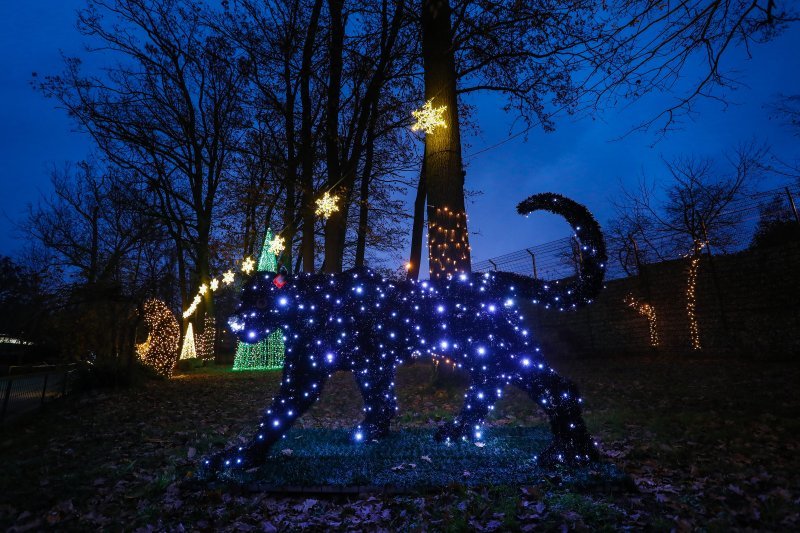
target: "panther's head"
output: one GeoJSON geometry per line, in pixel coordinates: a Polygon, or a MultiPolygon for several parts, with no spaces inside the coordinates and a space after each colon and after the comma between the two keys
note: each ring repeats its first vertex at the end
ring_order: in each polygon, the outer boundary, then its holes
{"type": "Polygon", "coordinates": [[[264,339],[271,333],[279,329],[286,321],[286,314],[290,308],[290,304],[294,299],[294,286],[287,275],[268,272],[256,272],[243,283],[242,291],[236,312],[229,317],[228,324],[232,332],[242,341],[248,343],[255,343],[264,339]]]}

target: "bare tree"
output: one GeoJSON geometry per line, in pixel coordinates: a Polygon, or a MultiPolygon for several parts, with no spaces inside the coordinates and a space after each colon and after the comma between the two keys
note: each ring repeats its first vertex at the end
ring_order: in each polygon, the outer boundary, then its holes
{"type": "Polygon", "coordinates": [[[53,194],[43,198],[37,206],[30,206],[28,218],[21,227],[32,243],[45,253],[36,254],[39,268],[49,277],[50,297],[42,307],[52,316],[54,329],[60,332],[60,345],[73,357],[112,361],[132,359],[135,308],[149,292],[164,288],[165,272],[174,269],[174,261],[164,249],[164,241],[157,230],[157,221],[147,217],[134,207],[140,200],[135,192],[120,186],[123,179],[94,162],[82,162],[61,170],[54,170],[52,176],[53,194]]]}
{"type": "MultiPolygon", "coordinates": [[[[788,3],[771,0],[685,0],[673,2],[644,0],[595,1],[591,0],[524,2],[508,0],[473,1],[422,0],[423,57],[433,57],[424,47],[426,23],[443,16],[434,35],[451,59],[433,64],[425,62],[426,98],[438,95],[451,108],[457,105],[454,94],[462,95],[477,91],[495,91],[507,97],[506,109],[528,123],[524,132],[539,124],[546,130],[554,128],[554,115],[562,111],[591,113],[654,93],[673,95],[675,101],[635,126],[666,132],[680,124],[681,119],[692,112],[697,99],[710,98],[724,102],[724,89],[736,85],[736,80],[722,69],[722,60],[735,46],[748,50],[753,44],[766,42],[799,18],[797,10],[788,3]],[[686,78],[686,65],[697,60],[704,61],[697,78],[686,78]],[[440,80],[435,86],[427,87],[434,77],[440,80]]],[[[459,210],[463,204],[463,187],[457,186],[462,170],[455,162],[433,176],[430,150],[425,160],[425,188],[429,192],[447,183],[447,197],[428,199],[434,208],[459,210]]],[[[459,114],[448,114],[448,131],[439,137],[451,139],[445,150],[455,160],[461,151],[455,149],[459,114]]],[[[454,249],[469,242],[465,223],[457,231],[448,233],[448,243],[435,242],[433,246],[454,249]]],[[[470,265],[459,255],[445,259],[462,270],[470,265]]]]}
{"type": "Polygon", "coordinates": [[[618,230],[638,240],[640,249],[660,259],[681,255],[702,243],[725,252],[737,243],[736,232],[744,214],[735,208],[736,202],[742,199],[768,169],[766,162],[768,147],[750,144],[739,148],[727,159],[728,171],[721,170],[717,162],[710,158],[680,157],[664,162],[667,173],[667,184],[658,195],[655,185],[648,185],[643,180],[637,193],[624,192],[624,200],[617,205],[619,215],[614,225],[618,230]]]}
{"type": "MultiPolygon", "coordinates": [[[[203,23],[201,4],[192,0],[88,0],[88,7],[79,13],[78,28],[94,44],[89,53],[107,58],[111,63],[98,75],[83,75],[77,58],[66,58],[66,71],[60,76],[48,76],[39,86],[45,95],[57,99],[93,138],[106,158],[135,179],[126,185],[150,193],[143,197],[149,214],[160,219],[177,246],[181,281],[185,279],[184,253],[192,264],[196,283],[208,283],[211,257],[210,243],[218,191],[233,158],[243,122],[240,100],[248,66],[225,40],[211,33],[203,23]]],[[[213,312],[212,296],[209,290],[204,299],[207,312],[213,312]]],[[[186,305],[189,293],[182,282],[182,302],[186,305]]]]}
{"type": "Polygon", "coordinates": [[[611,225],[615,239],[612,244],[623,259],[629,262],[632,254],[636,258],[637,273],[644,254],[660,258],[684,257],[688,259],[687,274],[686,306],[691,345],[696,351],[702,347],[696,314],[696,285],[702,251],[706,250],[710,256],[712,247],[724,253],[737,244],[736,233],[743,219],[743,211],[736,208],[736,203],[744,198],[752,184],[760,178],[767,169],[765,162],[768,152],[767,147],[750,144],[740,148],[728,159],[729,169],[725,172],[720,171],[716,162],[711,158],[681,157],[665,162],[668,181],[659,198],[654,194],[655,188],[642,182],[637,193],[625,193],[623,202],[617,205],[618,216],[611,225]]]}

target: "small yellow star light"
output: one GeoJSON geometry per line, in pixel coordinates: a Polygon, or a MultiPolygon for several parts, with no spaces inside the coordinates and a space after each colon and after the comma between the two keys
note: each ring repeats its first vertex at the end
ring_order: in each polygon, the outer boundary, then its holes
{"type": "Polygon", "coordinates": [[[251,273],[254,269],[255,267],[255,263],[253,259],[249,257],[243,261],[241,268],[242,271],[247,274],[251,273]]]}
{"type": "Polygon", "coordinates": [[[322,198],[316,200],[317,207],[315,211],[315,215],[321,215],[325,219],[329,218],[332,213],[340,210],[336,202],[340,199],[337,195],[330,196],[329,192],[325,192],[322,198]]]}
{"type": "Polygon", "coordinates": [[[212,291],[216,291],[219,287],[219,280],[215,278],[210,281],[210,285],[209,287],[212,291]]]}
{"type": "Polygon", "coordinates": [[[198,290],[199,294],[201,295],[205,295],[208,290],[209,287],[205,284],[201,284],[198,290]]]}
{"type": "Polygon", "coordinates": [[[223,278],[222,279],[224,284],[228,285],[234,282],[234,279],[235,275],[233,271],[229,270],[223,274],[223,278]]]}
{"type": "Polygon", "coordinates": [[[285,248],[285,239],[279,235],[276,235],[269,243],[269,253],[278,256],[285,248]]]}
{"type": "Polygon", "coordinates": [[[443,115],[448,106],[443,106],[436,108],[433,107],[433,99],[429,99],[421,109],[411,112],[416,122],[411,128],[413,132],[421,130],[428,134],[432,134],[437,126],[448,128],[443,115]]]}

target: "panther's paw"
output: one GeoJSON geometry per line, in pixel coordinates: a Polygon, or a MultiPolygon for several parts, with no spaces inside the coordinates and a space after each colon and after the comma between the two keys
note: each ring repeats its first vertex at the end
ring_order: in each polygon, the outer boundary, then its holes
{"type": "Polygon", "coordinates": [[[384,437],[389,433],[388,425],[380,425],[364,422],[362,422],[351,431],[350,435],[352,441],[357,443],[366,442],[370,442],[374,440],[379,440],[384,437]]]}
{"type": "Polygon", "coordinates": [[[466,427],[467,426],[456,424],[451,422],[439,427],[435,434],[434,438],[437,442],[441,442],[465,440],[469,438],[469,432],[466,427]]]}
{"type": "Polygon", "coordinates": [[[571,466],[577,466],[589,464],[599,461],[599,454],[592,441],[587,441],[578,445],[574,443],[552,442],[541,454],[537,456],[537,462],[540,466],[551,467],[560,465],[571,466]]]}
{"type": "Polygon", "coordinates": [[[205,457],[200,460],[198,471],[198,477],[211,480],[223,476],[230,475],[234,476],[241,473],[250,468],[257,466],[253,460],[253,450],[242,447],[231,447],[221,452],[205,457]]]}

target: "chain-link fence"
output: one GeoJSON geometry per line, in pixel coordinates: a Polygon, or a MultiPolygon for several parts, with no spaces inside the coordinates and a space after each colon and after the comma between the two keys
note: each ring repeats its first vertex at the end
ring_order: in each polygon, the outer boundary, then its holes
{"type": "MultiPolygon", "coordinates": [[[[730,203],[724,214],[736,218],[737,224],[726,228],[725,242],[722,246],[709,245],[705,249],[708,254],[733,253],[746,249],[752,244],[758,222],[762,217],[793,221],[800,224],[798,213],[800,201],[800,187],[788,186],[754,193],[730,203]]],[[[474,263],[472,271],[481,272],[496,270],[517,273],[540,279],[561,279],[575,275],[580,266],[577,241],[572,237],[565,237],[560,239],[474,263]]],[[[692,242],[686,242],[686,251],[682,254],[675,253],[675,237],[657,234],[642,242],[635,237],[625,246],[614,246],[610,241],[606,279],[611,280],[637,275],[639,265],[666,261],[684,256],[691,251],[692,242]]]]}
{"type": "MultiPolygon", "coordinates": [[[[712,234],[695,249],[689,236],[684,243],[669,235],[617,241],[610,239],[606,287],[592,305],[569,313],[543,313],[535,305],[528,316],[546,353],[582,356],[633,354],[682,354],[702,352],[711,355],[740,354],[757,357],[791,357],[800,352],[800,339],[796,334],[800,326],[800,278],[795,273],[800,256],[800,219],[797,213],[798,186],[758,192],[731,204],[725,214],[737,223],[724,228],[724,234],[712,234]],[[765,228],[778,229],[778,234],[764,232],[765,228]],[[766,233],[773,239],[759,241],[766,233]]],[[[509,271],[541,279],[561,279],[574,276],[581,266],[574,238],[565,238],[474,264],[476,271],[509,271]]]]}

